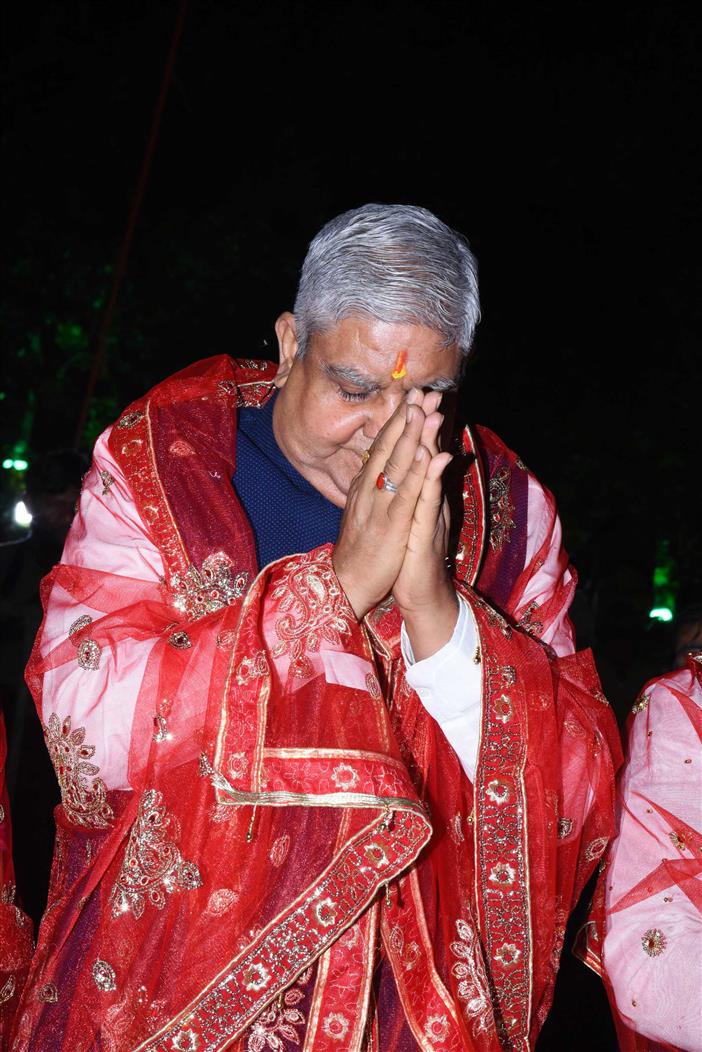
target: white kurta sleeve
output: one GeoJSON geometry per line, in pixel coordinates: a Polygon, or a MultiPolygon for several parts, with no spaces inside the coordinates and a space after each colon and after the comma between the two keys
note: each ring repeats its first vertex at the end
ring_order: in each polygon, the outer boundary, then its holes
{"type": "Polygon", "coordinates": [[[477,640],[477,632],[470,607],[459,594],[459,615],[451,638],[435,655],[418,662],[414,661],[411,645],[403,623],[401,634],[401,648],[406,667],[406,680],[418,695],[427,712],[438,722],[445,736],[455,751],[468,778],[474,780],[480,731],[482,682],[480,665],[474,662],[477,640]]]}

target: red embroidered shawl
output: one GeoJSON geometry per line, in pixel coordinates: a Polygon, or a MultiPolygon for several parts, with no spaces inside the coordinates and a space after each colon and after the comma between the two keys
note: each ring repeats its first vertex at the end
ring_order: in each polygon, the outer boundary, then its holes
{"type": "Polygon", "coordinates": [[[477,618],[483,676],[483,720],[475,786],[470,784],[445,738],[403,678],[397,610],[383,606],[358,625],[332,570],[331,546],[279,560],[256,576],[251,533],[233,490],[236,405],[260,404],[270,391],[271,366],[216,357],[185,370],[155,388],[120,418],[88,478],[65,561],[44,582],[45,619],[27,670],[62,789],[51,891],[34,962],[16,1020],[14,1049],[158,1051],[232,1048],[377,1049],[383,1021],[372,988],[379,943],[394,980],[393,1008],[418,1049],[490,1050],[531,1047],[548,1010],[568,913],[612,833],[612,783],[619,750],[616,731],[588,654],[558,659],[536,637],[566,610],[574,584],[562,552],[554,587],[525,621],[522,597],[541,564],[557,521],[552,499],[545,494],[550,526],[529,564],[499,571],[510,544],[488,544],[487,499],[491,459],[499,463],[499,508],[513,511],[526,469],[493,435],[481,431],[482,456],[467,469],[457,579],[477,618]],[[480,593],[480,572],[500,584],[500,613],[480,593]],[[88,502],[101,508],[98,526],[86,526],[88,502]],[[101,553],[99,566],[86,554],[93,542],[101,553]],[[122,748],[125,769],[111,769],[122,748]]]}

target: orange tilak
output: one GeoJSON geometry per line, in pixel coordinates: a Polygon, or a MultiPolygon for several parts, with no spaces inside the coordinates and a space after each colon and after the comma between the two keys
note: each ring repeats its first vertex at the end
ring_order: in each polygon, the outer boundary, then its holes
{"type": "Polygon", "coordinates": [[[407,374],[406,366],[407,352],[406,350],[402,350],[398,353],[394,369],[391,374],[392,380],[398,380],[404,378],[407,374]]]}

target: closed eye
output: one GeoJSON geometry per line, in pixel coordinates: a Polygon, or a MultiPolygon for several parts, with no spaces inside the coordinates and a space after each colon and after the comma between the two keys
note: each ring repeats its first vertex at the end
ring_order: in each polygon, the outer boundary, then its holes
{"type": "Polygon", "coordinates": [[[371,392],[367,391],[356,392],[348,391],[341,387],[339,387],[339,393],[342,398],[343,399],[350,402],[359,402],[368,398],[371,392]]]}

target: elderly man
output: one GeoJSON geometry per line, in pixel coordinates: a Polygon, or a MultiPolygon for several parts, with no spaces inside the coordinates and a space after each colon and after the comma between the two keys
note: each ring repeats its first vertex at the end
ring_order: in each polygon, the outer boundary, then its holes
{"type": "Polygon", "coordinates": [[[216,357],[183,370],[132,405],[99,441],[61,563],[45,583],[46,616],[28,671],[62,791],[51,892],[33,968],[16,1016],[14,1049],[90,1050],[463,1050],[531,1047],[548,1010],[567,914],[610,837],[615,732],[590,661],[574,655],[567,609],[574,587],[552,498],[494,434],[465,431],[453,465],[459,508],[452,535],[443,479],[453,454],[440,448],[442,392],[455,390],[479,314],[475,263],[463,238],[422,208],[370,205],[337,217],[314,239],[304,264],[294,311],[277,320],[280,365],[216,357]]]}

